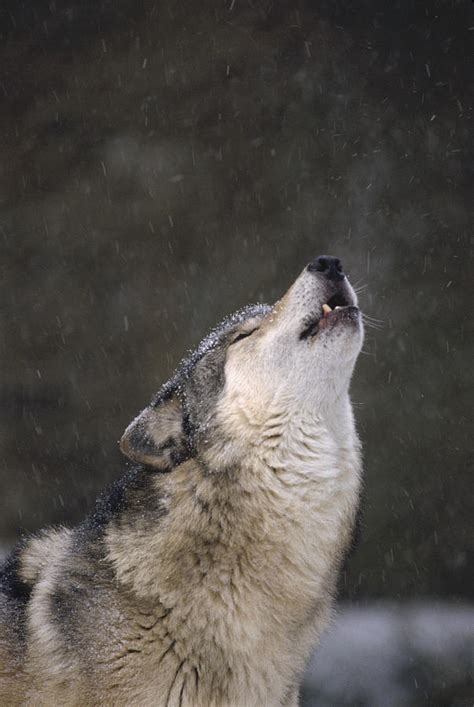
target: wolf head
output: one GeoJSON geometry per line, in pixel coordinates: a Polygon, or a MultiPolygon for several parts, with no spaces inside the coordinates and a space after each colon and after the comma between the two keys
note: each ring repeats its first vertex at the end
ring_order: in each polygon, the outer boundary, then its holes
{"type": "Polygon", "coordinates": [[[319,256],[307,266],[286,293],[274,306],[264,305],[249,306],[227,318],[211,332],[189,356],[182,361],[175,374],[158,392],[150,404],[126,429],[120,444],[122,452],[134,461],[161,470],[169,470],[191,457],[197,457],[213,471],[239,462],[239,456],[244,457],[250,446],[255,446],[270,415],[284,416],[305,413],[327,416],[347,397],[349,384],[355,362],[362,345],[363,329],[356,295],[343,271],[339,260],[329,256],[319,256]]]}

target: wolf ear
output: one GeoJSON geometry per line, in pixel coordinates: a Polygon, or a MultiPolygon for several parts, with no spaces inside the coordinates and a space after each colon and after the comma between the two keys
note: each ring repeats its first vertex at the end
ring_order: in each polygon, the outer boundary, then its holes
{"type": "Polygon", "coordinates": [[[133,461],[162,470],[170,470],[189,456],[187,440],[183,427],[183,412],[181,404],[176,397],[171,397],[155,405],[151,405],[144,409],[130,424],[125,431],[120,441],[120,450],[133,461]]]}

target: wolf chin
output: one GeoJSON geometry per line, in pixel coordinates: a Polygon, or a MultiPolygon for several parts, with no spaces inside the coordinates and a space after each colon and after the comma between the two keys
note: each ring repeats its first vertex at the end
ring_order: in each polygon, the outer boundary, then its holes
{"type": "Polygon", "coordinates": [[[209,334],[129,426],[121,439],[121,450],[135,464],[97,503],[96,512],[74,529],[50,529],[24,540],[10,555],[0,575],[0,705],[140,705],[194,707],[297,706],[299,682],[310,652],[330,619],[338,573],[352,534],[360,487],[360,453],[348,391],[354,365],[362,344],[363,328],[355,294],[336,258],[321,256],[309,264],[275,306],[254,305],[232,315],[209,334]]]}

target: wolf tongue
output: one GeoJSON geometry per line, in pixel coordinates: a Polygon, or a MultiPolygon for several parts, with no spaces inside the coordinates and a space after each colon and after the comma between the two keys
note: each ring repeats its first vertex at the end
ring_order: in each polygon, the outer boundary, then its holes
{"type": "Polygon", "coordinates": [[[327,304],[326,303],[322,305],[323,315],[325,317],[332,311],[331,307],[327,304]]]}

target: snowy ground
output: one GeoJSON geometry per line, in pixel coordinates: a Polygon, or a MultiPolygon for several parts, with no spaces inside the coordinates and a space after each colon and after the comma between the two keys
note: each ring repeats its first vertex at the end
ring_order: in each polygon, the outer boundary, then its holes
{"type": "Polygon", "coordinates": [[[346,705],[361,707],[409,707],[417,705],[467,707],[474,704],[474,693],[472,685],[474,646],[474,607],[467,605],[450,605],[446,603],[420,603],[409,604],[377,604],[359,608],[340,607],[336,621],[324,638],[318,651],[313,655],[306,675],[302,693],[302,706],[339,707],[346,705]]]}

